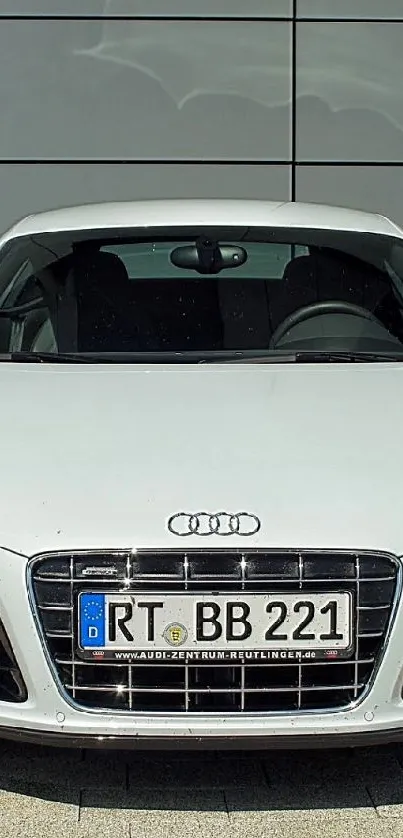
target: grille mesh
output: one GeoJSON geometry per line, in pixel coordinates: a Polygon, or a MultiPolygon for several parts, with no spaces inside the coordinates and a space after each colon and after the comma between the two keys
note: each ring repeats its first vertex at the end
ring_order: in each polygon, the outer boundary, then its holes
{"type": "Polygon", "coordinates": [[[287,712],[343,708],[361,696],[382,653],[395,595],[398,570],[397,559],[386,554],[318,551],[203,551],[189,553],[172,551],[104,552],[47,555],[35,559],[30,568],[33,597],[43,637],[61,685],[74,703],[82,708],[150,712],[287,712]],[[141,591],[150,593],[187,592],[303,592],[352,591],[354,604],[353,649],[349,660],[275,661],[258,665],[215,662],[211,664],[141,663],[130,664],[112,661],[82,661],[77,654],[77,600],[81,591],[141,591]]]}

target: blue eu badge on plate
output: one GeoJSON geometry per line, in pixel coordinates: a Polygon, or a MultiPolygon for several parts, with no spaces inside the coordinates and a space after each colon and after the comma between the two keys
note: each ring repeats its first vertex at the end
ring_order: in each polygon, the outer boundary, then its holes
{"type": "Polygon", "coordinates": [[[80,600],[80,644],[82,648],[97,647],[101,647],[105,645],[105,594],[86,593],[81,595],[80,600]]]}

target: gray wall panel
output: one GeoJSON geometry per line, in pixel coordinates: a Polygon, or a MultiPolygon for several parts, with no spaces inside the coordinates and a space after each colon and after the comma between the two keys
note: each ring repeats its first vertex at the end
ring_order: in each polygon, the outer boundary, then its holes
{"type": "Polygon", "coordinates": [[[361,166],[346,167],[342,166],[327,166],[311,167],[298,167],[296,181],[296,194],[297,200],[332,204],[377,212],[389,216],[397,223],[403,226],[403,167],[361,166]]]}
{"type": "Polygon", "coordinates": [[[255,23],[220,22],[20,21],[6,21],[0,26],[0,110],[2,117],[0,136],[0,158],[27,159],[197,159],[287,160],[290,152],[291,24],[279,22],[255,23]]]}
{"type": "Polygon", "coordinates": [[[274,200],[287,200],[290,196],[290,167],[272,166],[169,165],[59,164],[2,164],[0,168],[0,193],[8,198],[0,203],[0,232],[25,215],[33,212],[81,203],[87,203],[109,200],[133,200],[145,198],[217,197],[230,198],[240,198],[245,197],[274,200]]]}
{"type": "Polygon", "coordinates": [[[403,24],[371,23],[299,23],[297,34],[297,111],[296,134],[297,159],[311,161],[391,161],[403,159],[403,87],[402,80],[403,24]]]}
{"type": "Polygon", "coordinates": [[[310,16],[320,18],[394,18],[403,18],[403,0],[297,0],[297,14],[300,16],[310,16]]]}
{"type": "Polygon", "coordinates": [[[221,16],[248,17],[259,16],[263,17],[284,16],[291,16],[292,0],[249,0],[248,4],[240,0],[173,0],[137,0],[0,0],[0,15],[43,15],[56,16],[65,15],[73,17],[80,15],[130,16],[141,15],[145,16],[164,15],[173,17],[182,15],[198,17],[221,16]]]}

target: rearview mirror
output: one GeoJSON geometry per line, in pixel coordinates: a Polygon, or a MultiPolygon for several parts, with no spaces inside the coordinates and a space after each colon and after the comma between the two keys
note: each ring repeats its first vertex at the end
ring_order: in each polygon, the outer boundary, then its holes
{"type": "Polygon", "coordinates": [[[225,269],[232,269],[242,266],[247,260],[247,253],[245,249],[239,246],[224,244],[204,238],[196,240],[195,245],[187,245],[178,247],[173,250],[170,255],[170,261],[176,267],[187,270],[193,270],[201,274],[216,274],[225,269]]]}

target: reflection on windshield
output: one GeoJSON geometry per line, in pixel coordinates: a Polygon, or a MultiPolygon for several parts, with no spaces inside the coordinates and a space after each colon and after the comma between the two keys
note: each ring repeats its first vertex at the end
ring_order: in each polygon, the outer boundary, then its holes
{"type": "Polygon", "coordinates": [[[0,352],[51,353],[87,353],[141,358],[141,354],[188,356],[198,362],[221,353],[223,359],[234,353],[386,353],[403,353],[402,247],[400,241],[383,236],[325,231],[254,230],[216,230],[206,235],[202,230],[176,229],[161,237],[159,230],[139,240],[137,230],[52,234],[17,240],[0,266],[0,352]]]}

